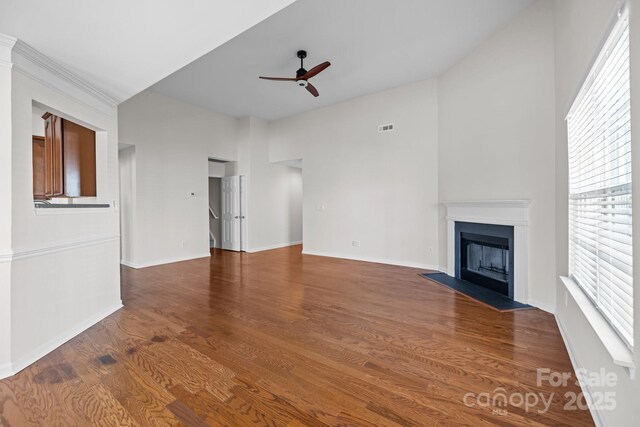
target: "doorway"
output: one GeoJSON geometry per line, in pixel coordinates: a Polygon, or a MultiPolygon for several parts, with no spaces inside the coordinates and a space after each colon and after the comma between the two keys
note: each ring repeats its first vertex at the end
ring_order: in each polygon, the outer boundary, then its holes
{"type": "Polygon", "coordinates": [[[245,176],[237,175],[238,166],[236,162],[209,157],[209,165],[208,184],[209,190],[208,199],[209,235],[210,249],[216,248],[235,251],[245,251],[247,247],[247,223],[246,219],[247,203],[247,193],[245,176]]]}
{"type": "Polygon", "coordinates": [[[221,245],[222,249],[237,251],[245,251],[247,246],[246,208],[247,204],[246,199],[246,182],[244,176],[235,175],[221,178],[221,245]]]}
{"type": "Polygon", "coordinates": [[[209,177],[209,240],[211,249],[221,248],[221,221],[220,217],[221,207],[221,178],[217,177],[209,177]]]}

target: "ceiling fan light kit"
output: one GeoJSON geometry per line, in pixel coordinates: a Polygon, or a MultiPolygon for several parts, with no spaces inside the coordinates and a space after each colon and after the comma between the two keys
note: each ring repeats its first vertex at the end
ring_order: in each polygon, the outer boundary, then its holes
{"type": "Polygon", "coordinates": [[[315,97],[320,96],[317,90],[308,80],[321,72],[330,66],[332,64],[327,61],[314,67],[308,71],[304,68],[303,62],[307,55],[307,51],[301,50],[297,52],[297,56],[300,60],[300,68],[296,72],[296,78],[268,77],[259,76],[260,79],[279,81],[295,81],[299,86],[304,87],[315,97]]]}

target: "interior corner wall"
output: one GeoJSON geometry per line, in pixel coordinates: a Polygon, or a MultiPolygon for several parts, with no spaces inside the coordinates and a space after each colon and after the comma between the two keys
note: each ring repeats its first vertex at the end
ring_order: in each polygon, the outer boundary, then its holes
{"type": "Polygon", "coordinates": [[[268,123],[270,161],[282,161],[303,158],[303,216],[304,252],[314,254],[428,268],[438,268],[438,205],[437,182],[438,174],[437,81],[427,80],[268,123]],[[378,133],[378,124],[396,123],[394,132],[378,133]]]}
{"type": "MultiPolygon", "coordinates": [[[[620,2],[613,0],[555,0],[555,36],[556,128],[556,237],[555,241],[557,258],[556,277],[568,275],[568,175],[566,115],[606,37],[608,29],[613,21],[620,2]]],[[[635,380],[630,379],[628,371],[613,363],[612,358],[578,306],[558,279],[556,317],[575,367],[585,369],[589,372],[605,372],[616,376],[616,385],[612,387],[590,387],[591,392],[614,392],[615,410],[592,411],[597,425],[608,426],[627,426],[637,424],[638,400],[640,393],[640,383],[637,371],[635,380]]],[[[628,2],[630,9],[631,85],[632,125],[632,162],[636,165],[640,164],[640,126],[640,21],[640,1],[634,0],[628,2]]],[[[640,353],[637,349],[640,338],[640,293],[637,285],[640,281],[640,251],[634,250],[634,316],[635,364],[640,367],[640,353]]],[[[640,174],[634,166],[633,175],[633,224],[640,224],[640,174]]],[[[640,234],[634,225],[633,248],[640,248],[640,234]]]]}
{"type": "Polygon", "coordinates": [[[133,255],[135,251],[135,237],[133,233],[136,227],[135,222],[136,216],[135,212],[136,198],[135,175],[136,177],[135,162],[135,147],[129,147],[119,150],[118,156],[119,160],[120,208],[120,255],[121,263],[128,265],[132,264],[133,255]]]}
{"type": "Polygon", "coordinates": [[[249,154],[244,158],[249,158],[249,166],[247,175],[248,207],[247,213],[248,223],[248,252],[253,252],[296,244],[302,242],[302,170],[292,167],[269,162],[268,123],[262,120],[252,117],[243,120],[244,125],[249,127],[247,132],[248,142],[244,147],[249,150],[249,154]]]}
{"type": "Polygon", "coordinates": [[[136,214],[133,235],[135,249],[129,262],[131,266],[141,267],[194,258],[209,256],[208,219],[208,157],[237,161],[237,119],[206,110],[151,91],[144,91],[120,105],[118,109],[120,143],[135,146],[136,160],[135,184],[136,192],[136,214]]]}
{"type": "Polygon", "coordinates": [[[53,88],[31,78],[14,68],[12,72],[11,91],[11,200],[11,281],[11,369],[15,373],[122,306],[120,296],[118,214],[112,205],[118,198],[117,123],[116,107],[101,112],[53,88]],[[32,176],[32,142],[33,124],[32,105],[34,101],[47,106],[52,111],[99,130],[96,146],[98,195],[91,202],[109,203],[113,207],[99,211],[76,210],[72,212],[61,210],[38,211],[34,208],[32,176]]]}
{"type": "MultiPolygon", "coordinates": [[[[439,201],[531,199],[529,231],[530,250],[529,263],[529,299],[532,304],[553,312],[555,304],[555,256],[553,244],[555,237],[555,186],[554,175],[555,153],[553,4],[548,0],[540,0],[524,11],[481,45],[477,49],[439,77],[439,201]]],[[[441,209],[440,222],[440,253],[441,265],[446,265],[447,247],[445,218],[441,209]]]]}

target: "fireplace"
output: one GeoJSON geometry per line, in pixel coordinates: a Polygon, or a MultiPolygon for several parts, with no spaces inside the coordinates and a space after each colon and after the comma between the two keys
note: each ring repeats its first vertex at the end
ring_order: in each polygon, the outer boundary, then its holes
{"type": "Polygon", "coordinates": [[[459,278],[460,270],[459,266],[460,254],[461,232],[487,236],[506,237],[509,241],[509,257],[510,261],[508,265],[509,281],[509,294],[515,301],[527,304],[539,305],[529,299],[529,214],[530,200],[482,200],[480,201],[447,201],[442,203],[446,208],[447,234],[447,247],[446,268],[442,269],[450,276],[459,278]],[[495,228],[487,232],[478,230],[477,225],[495,227],[506,227],[501,230],[495,228]],[[464,224],[474,224],[469,226],[464,224]]]}
{"type": "Polygon", "coordinates": [[[514,277],[513,273],[514,259],[513,246],[514,234],[512,226],[461,222],[455,222],[456,264],[455,277],[471,282],[507,296],[512,299],[514,298],[514,277]]]}

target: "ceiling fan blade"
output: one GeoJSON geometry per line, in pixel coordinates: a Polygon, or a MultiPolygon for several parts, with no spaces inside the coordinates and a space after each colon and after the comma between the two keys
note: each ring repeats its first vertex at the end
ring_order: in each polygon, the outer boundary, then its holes
{"type": "Polygon", "coordinates": [[[298,79],[294,78],[289,78],[271,77],[265,77],[261,76],[258,78],[262,79],[278,81],[295,81],[298,79]]]}
{"type": "Polygon", "coordinates": [[[330,66],[332,64],[331,63],[327,61],[314,67],[308,71],[302,76],[297,79],[299,80],[307,80],[315,76],[330,66]]]}
{"type": "Polygon", "coordinates": [[[318,91],[317,90],[311,83],[307,82],[306,88],[314,97],[318,97],[319,95],[318,91]]]}

